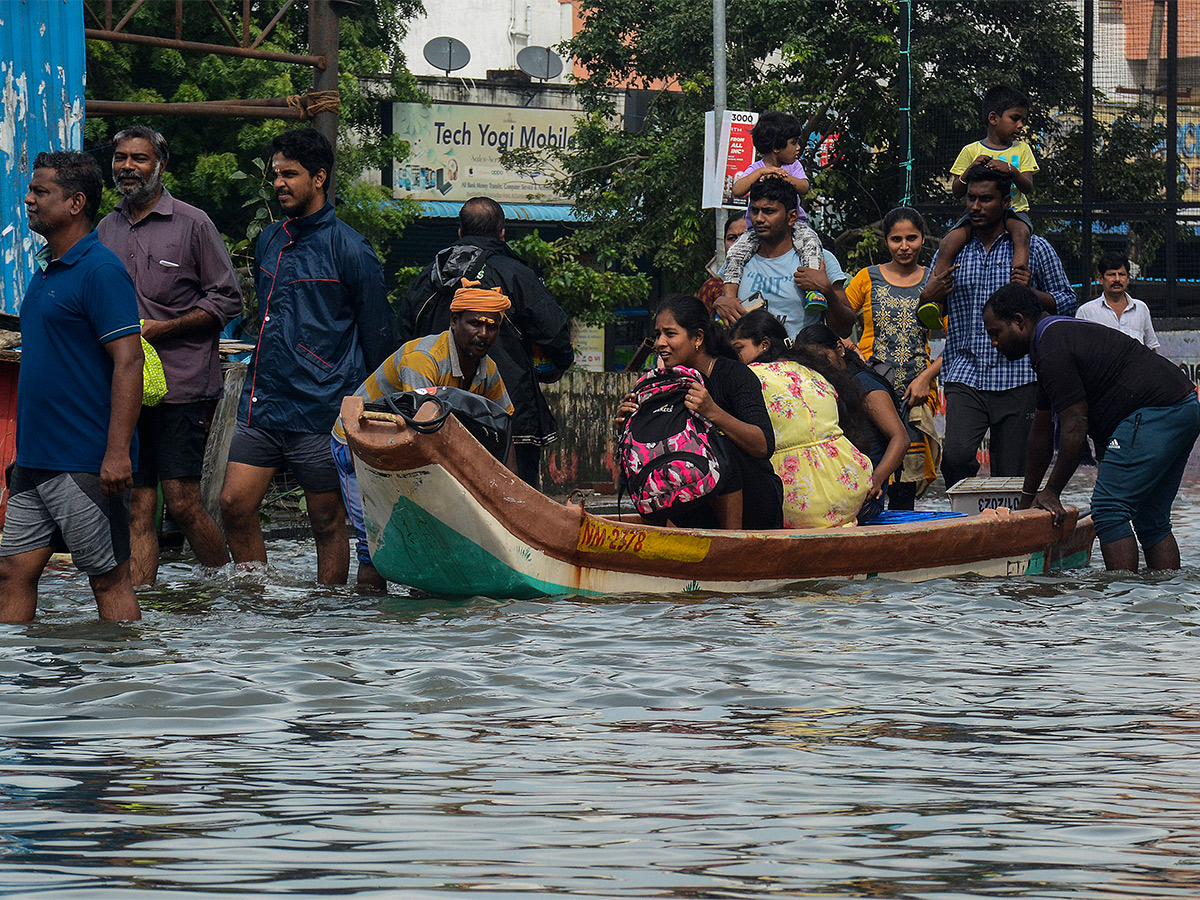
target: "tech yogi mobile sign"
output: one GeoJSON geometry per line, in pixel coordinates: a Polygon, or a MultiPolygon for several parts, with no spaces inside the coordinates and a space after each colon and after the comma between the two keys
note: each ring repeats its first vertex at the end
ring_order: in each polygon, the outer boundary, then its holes
{"type": "Polygon", "coordinates": [[[503,150],[525,148],[541,151],[574,146],[574,119],[578,111],[449,104],[396,103],[392,105],[393,133],[410,144],[410,157],[393,165],[392,186],[395,197],[462,202],[474,196],[485,195],[503,203],[570,204],[569,200],[550,192],[548,173],[520,174],[505,167],[499,158],[503,150]]]}

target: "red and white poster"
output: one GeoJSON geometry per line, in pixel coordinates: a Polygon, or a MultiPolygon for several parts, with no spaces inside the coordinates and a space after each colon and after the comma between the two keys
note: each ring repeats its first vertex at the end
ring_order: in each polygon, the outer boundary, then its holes
{"type": "Polygon", "coordinates": [[[709,208],[721,206],[736,209],[744,207],[744,201],[735,200],[732,195],[732,189],[737,173],[746,169],[756,158],[751,136],[751,131],[759,116],[756,112],[726,110],[722,121],[719,142],[714,149],[713,142],[713,113],[706,113],[705,163],[707,175],[703,193],[703,206],[709,208]]]}

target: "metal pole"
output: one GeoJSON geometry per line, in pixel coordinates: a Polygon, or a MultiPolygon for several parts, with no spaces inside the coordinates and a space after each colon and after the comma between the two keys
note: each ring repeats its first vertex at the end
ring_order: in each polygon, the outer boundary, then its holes
{"type": "Polygon", "coordinates": [[[1167,106],[1166,135],[1166,190],[1167,208],[1164,245],[1166,254],[1167,317],[1177,316],[1177,251],[1179,196],[1179,170],[1177,123],[1178,87],[1178,0],[1171,0],[1166,4],[1167,32],[1167,72],[1166,95],[1167,106]]]}
{"type": "Polygon", "coordinates": [[[1093,249],[1094,168],[1093,161],[1095,143],[1094,132],[1094,72],[1095,0],[1084,0],[1083,18],[1084,32],[1083,65],[1083,150],[1081,157],[1082,196],[1081,237],[1081,301],[1085,302],[1091,298],[1093,263],[1093,249]]]}
{"type": "MultiPolygon", "coordinates": [[[[95,40],[142,45],[184,51],[264,60],[311,66],[319,69],[328,65],[328,61],[320,56],[309,56],[271,51],[255,50],[231,46],[170,39],[156,36],[135,34],[94,29],[84,29],[86,40],[95,40]]],[[[336,53],[336,31],[334,37],[334,45],[336,53]]]]}
{"type": "Polygon", "coordinates": [[[164,103],[96,100],[86,99],[85,104],[85,115],[97,117],[144,116],[222,117],[231,118],[303,120],[304,116],[300,109],[289,107],[285,100],[280,104],[251,101],[231,101],[164,103]]]}
{"type": "Polygon", "coordinates": [[[901,64],[900,79],[900,100],[899,147],[903,158],[901,162],[902,178],[901,194],[903,205],[911,205],[913,201],[912,194],[912,173],[913,161],[911,133],[911,0],[904,0],[899,7],[899,27],[901,64]]]}
{"type": "MultiPolygon", "coordinates": [[[[324,58],[325,66],[314,71],[314,91],[338,91],[339,43],[338,16],[330,0],[312,0],[309,6],[309,37],[310,55],[324,58]]],[[[337,112],[321,112],[313,117],[313,127],[328,139],[336,152],[337,142],[338,116],[337,112]]],[[[333,173],[326,188],[327,197],[332,198],[335,187],[333,173]]]]}
{"type": "MultiPolygon", "coordinates": [[[[714,87],[714,147],[719,149],[722,123],[727,104],[726,31],[725,0],[713,0],[713,65],[714,87]]],[[[724,260],[724,211],[719,205],[715,211],[715,253],[718,260],[724,260]]]]}

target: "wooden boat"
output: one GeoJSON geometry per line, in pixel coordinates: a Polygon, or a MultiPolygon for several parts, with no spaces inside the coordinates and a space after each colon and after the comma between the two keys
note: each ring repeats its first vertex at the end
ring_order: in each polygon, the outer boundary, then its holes
{"type": "Polygon", "coordinates": [[[362,398],[346,397],[341,408],[362,497],[366,527],[374,564],[387,579],[446,597],[532,598],[571,595],[690,592],[759,593],[814,579],[883,577],[911,582],[967,574],[995,577],[1023,576],[1088,564],[1095,534],[1091,519],[1072,508],[1058,528],[1046,511],[990,511],[981,515],[913,524],[755,532],[659,528],[593,515],[579,505],[558,503],[527,486],[483,449],[453,416],[434,434],[420,434],[395,415],[364,412],[362,398]]]}

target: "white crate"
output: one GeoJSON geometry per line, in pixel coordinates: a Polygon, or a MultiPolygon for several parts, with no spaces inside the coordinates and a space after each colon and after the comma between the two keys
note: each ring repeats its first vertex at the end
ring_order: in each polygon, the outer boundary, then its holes
{"type": "Polygon", "coordinates": [[[1024,482],[1024,477],[1000,477],[994,478],[974,477],[961,480],[947,491],[952,511],[969,515],[978,515],[984,511],[1004,507],[1014,510],[1018,509],[1024,482]]]}

